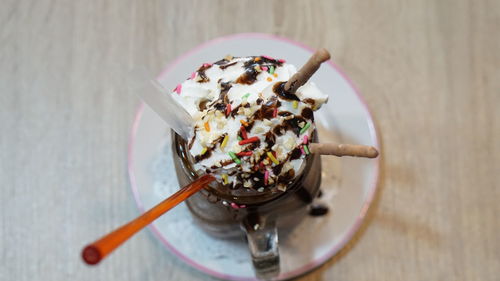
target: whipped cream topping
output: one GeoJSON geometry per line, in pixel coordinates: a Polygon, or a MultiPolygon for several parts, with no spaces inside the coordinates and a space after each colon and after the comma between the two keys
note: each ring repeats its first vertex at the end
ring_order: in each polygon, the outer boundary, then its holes
{"type": "Polygon", "coordinates": [[[185,108],[195,121],[194,130],[188,141],[188,147],[193,159],[195,170],[214,174],[219,183],[233,189],[242,188],[251,188],[260,191],[268,189],[286,190],[286,186],[299,174],[309,153],[307,145],[313,135],[315,128],[313,111],[317,110],[329,99],[312,82],[308,82],[297,90],[294,95],[283,90],[284,83],[297,71],[294,66],[266,56],[236,57],[229,56],[212,64],[205,63],[185,81],[177,86],[172,93],[174,99],[185,108]]]}

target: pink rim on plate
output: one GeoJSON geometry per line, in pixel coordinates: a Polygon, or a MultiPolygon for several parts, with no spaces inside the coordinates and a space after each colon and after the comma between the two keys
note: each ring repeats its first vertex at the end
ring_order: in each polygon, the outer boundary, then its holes
{"type": "MultiPolygon", "coordinates": [[[[379,179],[380,157],[375,160],[375,176],[370,187],[368,197],[363,206],[354,224],[340,242],[336,244],[333,248],[321,257],[308,264],[294,270],[283,273],[278,276],[277,280],[284,280],[304,274],[320,266],[331,258],[350,241],[359,228],[367,212],[376,192],[379,179]]],[[[172,70],[177,64],[182,63],[185,58],[193,54],[198,52],[202,49],[217,43],[228,40],[248,38],[256,38],[271,39],[281,41],[295,45],[313,53],[314,49],[303,44],[284,37],[262,33],[239,33],[216,38],[199,45],[180,56],[170,63],[159,76],[160,78],[172,70]]],[[[194,261],[187,256],[178,251],[173,245],[169,243],[154,224],[148,226],[154,234],[173,254],[177,256],[186,263],[196,269],[207,274],[221,279],[241,281],[252,281],[259,279],[241,277],[220,273],[194,261]]],[[[141,103],[137,111],[131,132],[128,151],[128,169],[132,192],[137,205],[141,213],[146,212],[143,204],[139,197],[134,174],[132,168],[133,159],[132,156],[134,142],[137,130],[145,105],[141,103]]],[[[338,72],[354,91],[360,101],[367,112],[369,117],[369,126],[370,134],[375,147],[380,148],[379,143],[379,137],[375,128],[372,115],[364,99],[352,82],[340,68],[330,60],[327,62],[338,72]]]]}

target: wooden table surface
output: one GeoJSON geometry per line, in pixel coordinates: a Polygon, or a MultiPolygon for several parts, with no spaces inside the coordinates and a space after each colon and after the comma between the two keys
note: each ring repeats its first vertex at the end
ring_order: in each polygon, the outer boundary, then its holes
{"type": "Polygon", "coordinates": [[[139,214],[131,195],[126,168],[128,136],[139,100],[120,85],[119,78],[126,75],[126,66],[144,64],[148,69],[158,70],[188,49],[218,36],[241,32],[264,32],[288,37],[314,47],[325,47],[332,51],[335,62],[355,81],[373,112],[382,142],[382,174],[376,199],[361,230],[340,254],[301,280],[499,280],[500,276],[500,79],[500,1],[488,1],[350,1],[253,0],[249,1],[125,1],[2,0],[0,12],[0,147],[0,181],[2,192],[0,199],[0,280],[215,280],[184,264],[167,251],[149,231],[142,231],[97,268],[86,267],[79,259],[81,246],[139,214]]]}

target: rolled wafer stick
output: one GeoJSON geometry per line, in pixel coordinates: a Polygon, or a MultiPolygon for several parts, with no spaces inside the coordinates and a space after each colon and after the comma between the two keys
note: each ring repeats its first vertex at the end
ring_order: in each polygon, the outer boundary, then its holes
{"type": "Polygon", "coordinates": [[[313,153],[323,155],[333,155],[341,157],[344,156],[350,156],[370,158],[376,158],[379,154],[378,150],[372,146],[358,145],[346,144],[324,143],[310,143],[309,148],[310,152],[313,153]]]}
{"type": "Polygon", "coordinates": [[[315,52],[302,68],[289,79],[284,86],[284,90],[292,94],[296,92],[296,90],[307,82],[310,78],[318,69],[322,63],[330,59],[330,54],[326,49],[322,48],[315,52]]]}

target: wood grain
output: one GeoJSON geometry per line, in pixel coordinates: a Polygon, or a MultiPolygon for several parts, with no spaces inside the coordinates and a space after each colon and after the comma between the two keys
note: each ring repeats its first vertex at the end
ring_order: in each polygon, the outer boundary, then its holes
{"type": "Polygon", "coordinates": [[[316,48],[324,47],[331,51],[334,61],[345,70],[362,92],[372,110],[381,133],[383,166],[379,192],[362,229],[341,253],[319,269],[298,279],[306,280],[498,280],[500,273],[499,205],[500,191],[500,110],[500,2],[491,0],[393,1],[305,0],[187,1],[121,1],[3,0],[0,11],[0,123],[3,132],[0,136],[0,250],[0,280],[214,280],[185,265],[165,250],[148,231],[141,232],[97,268],[88,268],[79,259],[80,248],[87,242],[136,216],[138,212],[130,194],[125,166],[129,130],[139,101],[119,84],[128,66],[140,64],[157,70],[186,50],[214,37],[239,32],[260,31],[286,36],[316,48]]]}

